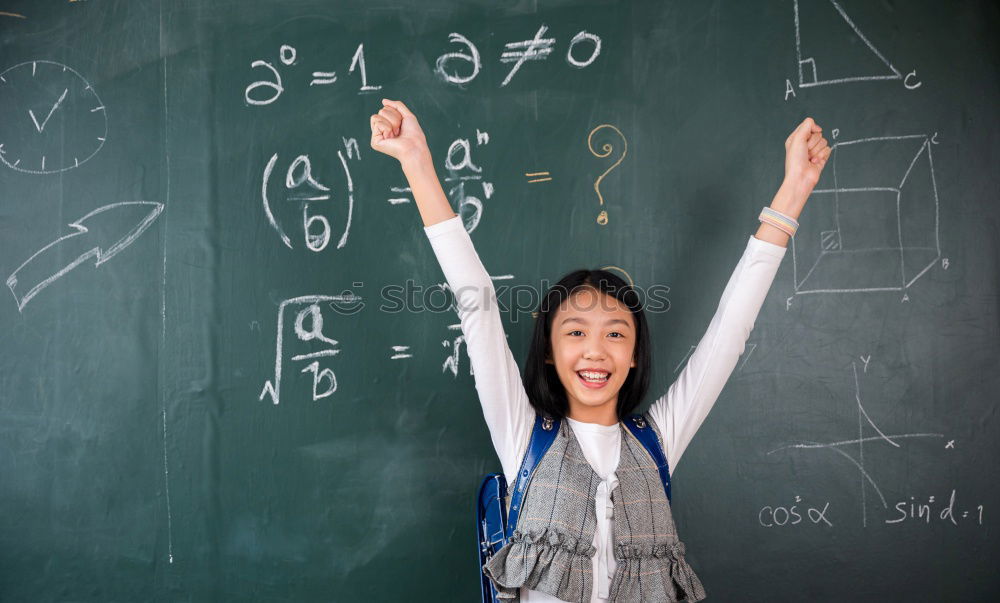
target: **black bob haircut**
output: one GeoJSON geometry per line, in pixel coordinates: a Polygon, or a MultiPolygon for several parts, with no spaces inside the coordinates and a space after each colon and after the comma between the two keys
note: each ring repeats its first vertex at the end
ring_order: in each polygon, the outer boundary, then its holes
{"type": "Polygon", "coordinates": [[[633,352],[636,366],[629,369],[629,374],[618,393],[616,412],[619,421],[623,420],[636,409],[647,392],[650,380],[651,354],[648,325],[638,293],[620,277],[608,271],[580,269],[569,273],[547,291],[541,301],[532,336],[524,373],[524,384],[530,402],[539,415],[562,419],[569,411],[566,393],[553,364],[546,363],[546,358],[551,350],[551,331],[554,318],[561,304],[579,290],[588,289],[602,293],[618,300],[631,311],[635,325],[636,340],[633,352]]]}

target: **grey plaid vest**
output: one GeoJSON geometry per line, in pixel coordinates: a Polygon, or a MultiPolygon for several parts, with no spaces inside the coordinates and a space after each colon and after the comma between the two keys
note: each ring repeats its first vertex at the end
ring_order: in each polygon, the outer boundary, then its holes
{"type": "MultiPolygon", "coordinates": [[[[557,437],[539,463],[527,486],[517,527],[508,543],[482,567],[503,599],[518,600],[518,589],[522,586],[550,594],[564,601],[590,602],[593,586],[592,561],[597,549],[592,546],[597,524],[595,497],[600,478],[587,461],[568,421],[563,420],[557,437]]],[[[703,600],[706,595],[701,582],[684,559],[684,545],[678,538],[668,502],[655,463],[642,445],[623,424],[619,423],[621,431],[621,456],[616,472],[619,482],[613,494],[614,555],[617,563],[610,587],[610,601],[644,603],[703,600]]],[[[653,426],[662,445],[662,437],[653,426]]],[[[646,415],[647,424],[653,425],[646,415]]]]}

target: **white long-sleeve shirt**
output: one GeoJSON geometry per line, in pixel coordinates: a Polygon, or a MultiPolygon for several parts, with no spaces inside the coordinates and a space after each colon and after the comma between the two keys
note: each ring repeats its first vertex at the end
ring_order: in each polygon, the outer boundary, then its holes
{"type": "MultiPolygon", "coordinates": [[[[509,486],[513,487],[521,459],[526,451],[535,416],[522,383],[519,370],[508,346],[491,279],[482,264],[459,216],[424,228],[455,298],[467,352],[475,377],[475,384],[489,431],[509,486]]],[[[751,236],[746,248],[726,286],[717,309],[706,332],[690,356],[684,368],[669,390],[652,404],[648,413],[663,435],[667,460],[672,475],[682,454],[711,409],[737,363],[786,249],[751,236]]],[[[606,601],[616,563],[612,551],[613,507],[610,495],[619,482],[615,473],[620,457],[620,426],[607,426],[568,419],[585,457],[601,479],[595,499],[597,522],[594,543],[592,602],[606,601]]],[[[522,603],[554,603],[560,600],[545,593],[521,588],[522,603]]]]}

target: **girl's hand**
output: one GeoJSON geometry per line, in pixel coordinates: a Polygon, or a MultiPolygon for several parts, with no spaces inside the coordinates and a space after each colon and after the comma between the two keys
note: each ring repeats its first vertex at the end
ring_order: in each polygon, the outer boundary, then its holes
{"type": "Polygon", "coordinates": [[[812,191],[819,179],[822,171],[832,151],[822,133],[822,128],[811,118],[806,118],[788,137],[785,142],[786,153],[785,168],[785,181],[783,186],[787,186],[803,203],[812,191]]]}
{"type": "Polygon", "coordinates": [[[371,140],[371,148],[395,158],[402,163],[415,159],[424,153],[429,153],[425,136],[416,118],[402,102],[386,99],[382,99],[383,108],[376,114],[372,115],[370,120],[372,133],[371,140]]]}
{"type": "MultiPolygon", "coordinates": [[[[785,177],[769,207],[797,220],[820,177],[822,171],[832,151],[822,133],[822,128],[810,118],[806,118],[788,137],[785,142],[786,155],[785,164],[785,177]]],[[[768,223],[761,223],[755,238],[786,247],[790,236],[782,230],[768,223]]]]}

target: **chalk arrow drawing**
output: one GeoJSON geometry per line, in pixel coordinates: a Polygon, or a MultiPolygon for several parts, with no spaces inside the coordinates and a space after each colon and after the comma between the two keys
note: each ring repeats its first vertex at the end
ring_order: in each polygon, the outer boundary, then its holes
{"type": "Polygon", "coordinates": [[[46,287],[90,258],[96,258],[95,267],[109,260],[127,247],[146,230],[165,208],[162,203],[150,201],[125,201],[111,204],[95,209],[69,225],[74,231],[55,240],[32,255],[9,276],[6,282],[21,312],[27,303],[46,287]],[[129,218],[135,219],[136,210],[140,211],[139,220],[122,235],[116,234],[122,230],[117,224],[129,218]],[[85,249],[66,265],[63,258],[74,255],[79,248],[85,249]],[[53,273],[51,266],[65,264],[53,273]]]}

